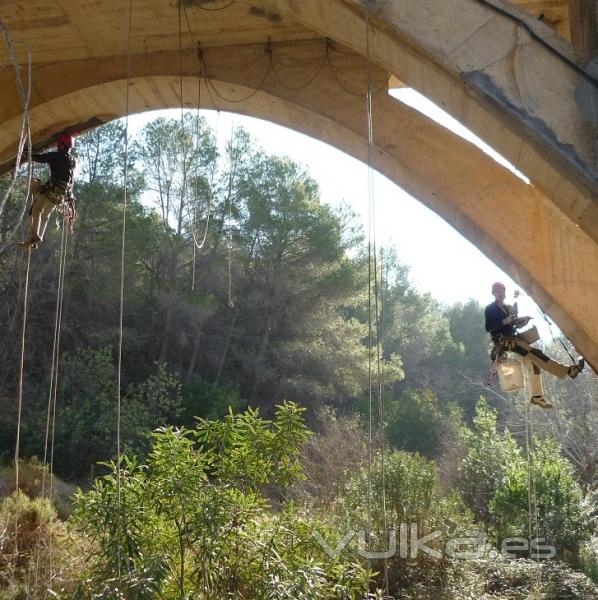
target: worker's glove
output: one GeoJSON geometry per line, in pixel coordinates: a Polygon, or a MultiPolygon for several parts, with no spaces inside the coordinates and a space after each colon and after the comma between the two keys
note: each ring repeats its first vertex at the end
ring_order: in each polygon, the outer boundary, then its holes
{"type": "Polygon", "coordinates": [[[523,317],[519,317],[515,319],[514,320],[514,324],[516,328],[520,328],[526,326],[529,322],[531,319],[531,317],[527,316],[523,317]]]}
{"type": "Polygon", "coordinates": [[[513,315],[511,314],[509,314],[506,318],[501,321],[503,325],[509,325],[514,323],[515,319],[513,315]]]}

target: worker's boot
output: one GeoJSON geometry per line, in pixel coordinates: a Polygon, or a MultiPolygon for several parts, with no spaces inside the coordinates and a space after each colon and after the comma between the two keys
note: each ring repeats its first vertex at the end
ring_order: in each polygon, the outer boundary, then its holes
{"type": "Polygon", "coordinates": [[[568,374],[572,379],[576,378],[579,373],[584,369],[585,365],[585,361],[584,359],[580,357],[577,362],[577,363],[570,366],[568,370],[568,374]]]}
{"type": "Polygon", "coordinates": [[[539,406],[545,409],[549,409],[554,407],[551,403],[547,402],[543,396],[532,396],[530,402],[531,404],[539,406]]]}

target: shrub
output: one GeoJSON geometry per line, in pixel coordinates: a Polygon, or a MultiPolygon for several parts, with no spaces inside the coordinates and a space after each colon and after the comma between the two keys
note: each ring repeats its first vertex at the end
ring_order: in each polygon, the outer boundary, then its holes
{"type": "Polygon", "coordinates": [[[463,444],[468,449],[459,469],[458,486],[467,505],[472,509],[477,520],[482,523],[489,525],[494,524],[494,516],[490,508],[490,504],[497,491],[506,481],[508,465],[519,464],[522,459],[520,450],[515,440],[506,429],[502,434],[497,431],[497,419],[496,412],[487,405],[482,398],[478,404],[473,422],[473,429],[463,428],[461,436],[463,444]]]}
{"type": "Polygon", "coordinates": [[[329,561],[311,534],[313,523],[290,505],[277,513],[271,512],[263,490],[271,484],[288,485],[302,475],[298,459],[301,447],[309,435],[296,405],[286,403],[279,407],[273,421],[262,420],[254,410],[236,416],[231,413],[222,421],[200,421],[195,430],[164,428],[153,433],[153,444],[146,466],[124,457],[119,478],[116,465],[112,465],[112,473],[98,480],[90,493],[77,493],[74,523],[96,543],[91,567],[82,579],[78,593],[80,598],[113,597],[119,590],[129,600],[163,597],[206,599],[233,597],[243,600],[351,598],[368,587],[369,571],[356,561],[329,561]]]}
{"type": "Polygon", "coordinates": [[[43,498],[31,499],[21,491],[7,497],[0,502],[0,597],[8,599],[29,599],[46,598],[49,589],[55,593],[61,590],[68,594],[76,574],[81,568],[82,557],[81,552],[86,550],[79,539],[73,537],[62,522],[57,519],[55,512],[49,500],[43,498]]]}
{"type": "Polygon", "coordinates": [[[580,544],[590,538],[590,506],[584,499],[583,492],[573,473],[573,467],[561,455],[556,442],[534,440],[533,468],[530,474],[527,462],[522,459],[508,463],[505,481],[497,490],[489,506],[495,518],[495,527],[496,535],[499,540],[508,537],[528,537],[528,493],[530,481],[535,484],[535,496],[538,512],[538,531],[532,535],[546,538],[546,542],[555,546],[558,556],[573,564],[578,565],[580,544]]]}
{"type": "MultiPolygon", "coordinates": [[[[442,491],[435,464],[421,456],[400,451],[393,451],[385,456],[384,473],[386,496],[386,520],[382,506],[383,472],[381,455],[375,458],[371,472],[371,500],[368,501],[370,482],[369,468],[363,468],[348,481],[338,517],[337,527],[343,532],[350,530],[364,530],[370,533],[370,546],[372,551],[386,551],[389,545],[384,536],[385,529],[397,531],[397,543],[396,552],[388,561],[391,592],[412,597],[417,589],[426,589],[429,597],[437,597],[445,587],[451,564],[446,558],[445,544],[448,540],[471,526],[472,517],[456,492],[446,495],[442,491]],[[430,556],[422,552],[416,552],[413,535],[420,539],[437,532],[438,536],[425,545],[440,553],[440,558],[430,556]],[[401,556],[401,543],[408,542],[407,552],[401,556]]],[[[373,567],[379,572],[378,585],[382,586],[383,560],[377,559],[372,561],[373,567]]],[[[349,548],[356,556],[356,543],[355,539],[349,548]]]]}

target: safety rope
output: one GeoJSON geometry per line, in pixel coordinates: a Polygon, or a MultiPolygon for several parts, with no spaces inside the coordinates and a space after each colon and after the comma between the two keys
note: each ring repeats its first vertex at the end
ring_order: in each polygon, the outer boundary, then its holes
{"type": "MultiPolygon", "coordinates": [[[[360,98],[367,98],[368,95],[372,96],[387,91],[388,87],[387,80],[380,87],[375,90],[371,90],[371,82],[369,91],[364,95],[363,93],[352,90],[345,85],[341,80],[331,60],[331,50],[335,49],[331,40],[327,38],[326,55],[326,60],[330,71],[339,87],[348,94],[360,98]]],[[[366,65],[366,70],[370,70],[369,64],[366,65]]],[[[369,1],[370,0],[366,0],[366,8],[369,1]]]]}
{"type": "MultiPolygon", "coordinates": [[[[228,304],[230,308],[234,308],[235,304],[233,298],[232,258],[232,250],[233,246],[232,233],[232,189],[234,173],[232,167],[229,174],[228,197],[228,239],[227,243],[228,247],[228,304]]],[[[230,143],[232,152],[232,146],[234,138],[234,123],[231,121],[231,134],[230,143]]]]}
{"type": "Polygon", "coordinates": [[[576,360],[571,353],[565,343],[562,335],[558,336],[559,337],[555,336],[553,332],[551,323],[548,317],[544,311],[541,308],[540,311],[549,329],[550,334],[553,341],[559,341],[561,345],[565,351],[568,355],[572,362],[572,364],[577,364],[576,360]]]}
{"type": "MultiPolygon", "coordinates": [[[[380,320],[378,274],[376,242],[376,218],[374,184],[373,157],[373,117],[371,69],[370,24],[369,0],[365,1],[366,79],[366,92],[367,142],[368,198],[368,336],[368,375],[369,391],[368,395],[369,407],[368,496],[368,528],[371,534],[372,473],[373,435],[373,386],[372,349],[373,337],[372,314],[372,274],[373,274],[376,351],[376,370],[379,422],[379,435],[381,478],[381,503],[383,522],[383,535],[384,543],[388,545],[388,529],[386,499],[385,455],[384,424],[385,420],[381,363],[381,344],[382,330],[380,320]]],[[[389,593],[389,577],[388,560],[386,555],[383,560],[383,578],[384,582],[383,593],[386,598],[389,593]]]]}
{"type": "MultiPolygon", "coordinates": [[[[527,463],[528,487],[528,536],[529,550],[528,554],[530,559],[539,559],[537,544],[532,544],[532,540],[538,540],[539,536],[539,508],[537,498],[535,451],[534,445],[535,441],[533,407],[528,401],[531,391],[528,377],[526,375],[526,383],[520,395],[526,404],[525,413],[525,444],[527,463]]],[[[534,588],[534,595],[539,599],[542,579],[542,568],[540,563],[538,562],[534,588]]]]}
{"type": "Polygon", "coordinates": [[[121,390],[122,368],[123,329],[124,307],[125,267],[126,232],[128,189],[128,145],[129,123],[129,105],[131,70],[132,21],[133,9],[133,0],[129,0],[128,41],[126,71],[125,116],[125,137],[124,144],[123,203],[121,248],[121,266],[118,349],[117,370],[117,428],[116,432],[117,440],[117,523],[118,540],[117,547],[117,566],[119,583],[122,578],[122,556],[121,539],[122,523],[121,508],[122,500],[121,447],[121,390]]]}
{"type": "MultiPolygon", "coordinates": [[[[208,74],[208,67],[201,44],[198,43],[198,54],[202,67],[203,76],[214,107],[217,107],[212,96],[212,92],[222,100],[232,104],[245,102],[261,91],[271,72],[283,89],[294,92],[300,91],[311,85],[327,65],[339,87],[348,94],[360,98],[367,98],[367,93],[359,92],[351,89],[342,81],[332,60],[332,56],[334,52],[341,54],[334,46],[331,40],[327,37],[324,52],[321,58],[305,60],[301,62],[302,67],[312,64],[316,64],[316,69],[302,85],[291,85],[285,82],[276,66],[282,66],[286,68],[292,68],[298,65],[286,63],[276,56],[272,42],[269,38],[264,48],[264,53],[254,59],[233,65],[218,65],[217,70],[243,70],[260,62],[267,59],[267,63],[264,72],[259,81],[248,94],[239,98],[228,97],[218,89],[214,81],[208,74]]],[[[387,91],[388,83],[384,81],[377,89],[370,89],[369,93],[373,96],[387,91]]],[[[185,10],[188,26],[191,32],[188,16],[185,10]]]]}
{"type": "MultiPolygon", "coordinates": [[[[264,74],[256,86],[246,95],[240,98],[231,98],[227,97],[216,88],[212,79],[207,76],[207,68],[204,61],[204,72],[206,75],[206,83],[218,97],[227,102],[233,104],[245,102],[260,92],[269,75],[273,68],[272,49],[269,41],[265,49],[265,54],[269,60],[264,74]]],[[[202,56],[202,62],[204,59],[202,56]]]]}
{"type": "Polygon", "coordinates": [[[320,74],[327,63],[327,52],[319,61],[319,63],[314,73],[308,77],[307,81],[299,85],[290,85],[285,83],[281,77],[276,67],[278,65],[288,68],[294,68],[296,65],[286,65],[280,61],[274,59],[273,64],[272,71],[279,84],[284,88],[290,91],[300,91],[308,87],[320,74]]]}
{"type": "Polygon", "coordinates": [[[13,556],[13,572],[16,571],[16,565],[18,554],[19,505],[18,497],[20,492],[19,471],[20,449],[20,437],[23,397],[25,344],[28,312],[28,300],[29,280],[31,257],[31,248],[28,248],[23,303],[23,312],[19,374],[18,400],[17,407],[17,424],[15,450],[14,460],[15,464],[15,494],[16,502],[13,556]]]}
{"type": "MultiPolygon", "coordinates": [[[[58,377],[59,352],[62,323],[62,314],[64,291],[64,273],[66,258],[67,232],[67,216],[64,212],[61,236],[58,275],[58,283],[55,313],[50,380],[47,409],[43,461],[41,498],[46,498],[46,481],[48,472],[50,479],[50,489],[47,497],[52,501],[53,497],[54,472],[53,467],[54,438],[56,411],[56,404],[58,377]],[[51,439],[50,461],[48,465],[48,450],[51,439]]],[[[35,589],[38,589],[40,551],[41,541],[41,528],[39,528],[36,549],[35,580],[35,589]]],[[[52,573],[53,546],[51,535],[48,541],[49,566],[47,572],[52,573]]]]}
{"type": "MultiPolygon", "coordinates": [[[[382,272],[383,268],[383,251],[381,248],[380,253],[380,264],[378,268],[375,254],[374,259],[376,311],[377,335],[377,380],[379,411],[379,430],[381,462],[381,478],[382,484],[381,499],[383,515],[383,521],[384,543],[388,545],[388,526],[386,492],[385,454],[386,450],[385,431],[384,379],[382,369],[382,357],[384,337],[383,313],[384,301],[383,293],[384,285],[382,272]],[[378,272],[380,272],[380,288],[378,289],[378,272]],[[378,301],[380,301],[380,310],[378,307],[378,301]]],[[[385,556],[384,561],[384,591],[387,596],[389,593],[389,577],[388,560],[385,556]]]]}
{"type": "MultiPolygon", "coordinates": [[[[200,148],[200,132],[199,128],[200,122],[201,96],[202,66],[202,53],[200,44],[196,42],[186,8],[183,4],[183,11],[186,21],[189,33],[198,50],[197,55],[199,63],[199,69],[197,79],[197,99],[195,121],[194,172],[194,200],[191,221],[191,231],[193,244],[192,255],[192,280],[191,289],[195,291],[196,277],[196,269],[197,253],[202,250],[206,242],[209,228],[212,206],[212,188],[215,169],[215,160],[212,169],[210,183],[210,188],[208,191],[206,223],[203,235],[198,242],[197,227],[197,208],[199,195],[198,188],[198,159],[200,148]]],[[[180,39],[179,46],[182,57],[182,40],[180,39]]],[[[182,98],[182,83],[181,85],[181,100],[182,98]]],[[[181,69],[181,82],[182,80],[182,67],[181,69]]]]}
{"type": "Polygon", "coordinates": [[[219,11],[224,10],[230,7],[234,4],[236,0],[231,0],[231,1],[226,4],[227,5],[216,7],[206,7],[201,4],[196,5],[196,7],[202,10],[209,12],[215,12],[219,11]]]}
{"type": "MultiPolygon", "coordinates": [[[[31,52],[28,46],[22,42],[16,42],[24,46],[27,52],[27,87],[26,91],[21,77],[20,66],[17,60],[13,42],[6,26],[2,18],[0,16],[0,26],[8,51],[9,62],[12,66],[15,73],[15,77],[18,93],[21,100],[23,111],[23,117],[20,135],[18,145],[14,171],[9,186],[5,192],[0,203],[0,215],[2,214],[16,182],[18,175],[18,167],[20,166],[26,142],[27,143],[29,164],[28,162],[28,184],[27,189],[30,191],[33,171],[31,161],[31,138],[30,127],[29,108],[32,86],[32,61],[31,52]]],[[[24,211],[24,209],[12,232],[13,236],[21,221],[24,211]]],[[[27,202],[24,205],[26,208],[27,202]]]]}
{"type": "MultiPolygon", "coordinates": [[[[33,170],[31,158],[32,150],[29,111],[29,104],[32,87],[32,69],[31,52],[26,44],[19,42],[27,50],[27,90],[25,91],[21,77],[19,64],[16,58],[12,39],[2,18],[0,16],[0,26],[8,51],[9,61],[14,70],[17,89],[23,108],[23,117],[21,131],[17,148],[17,155],[12,179],[0,203],[0,214],[2,214],[16,182],[25,144],[27,142],[28,171],[27,184],[27,195],[19,217],[12,231],[8,235],[8,242],[12,238],[23,218],[27,206],[30,193],[33,174],[33,170]]],[[[12,567],[13,577],[16,571],[19,550],[18,541],[18,533],[20,516],[18,499],[20,491],[19,469],[20,451],[20,438],[23,400],[25,344],[28,312],[29,281],[31,258],[31,248],[28,249],[23,303],[23,315],[19,372],[16,437],[14,458],[15,464],[15,516],[12,567]]]]}
{"type": "Polygon", "coordinates": [[[179,49],[179,90],[180,112],[180,137],[182,156],[182,182],[180,196],[180,213],[182,216],[182,207],[185,203],[185,199],[187,178],[187,155],[185,133],[184,106],[183,79],[183,56],[182,33],[182,2],[178,1],[178,27],[179,49]]]}

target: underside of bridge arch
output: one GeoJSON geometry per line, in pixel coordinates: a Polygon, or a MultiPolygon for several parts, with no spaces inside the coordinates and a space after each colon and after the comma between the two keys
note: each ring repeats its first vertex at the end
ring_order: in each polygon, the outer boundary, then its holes
{"type": "MultiPolygon", "coordinates": [[[[594,367],[598,366],[598,216],[592,112],[592,84],[574,66],[576,55],[564,42],[551,40],[571,61],[570,65],[542,46],[521,38],[527,30],[474,0],[456,0],[466,10],[459,29],[440,25],[448,3],[425,0],[396,3],[371,0],[369,7],[372,15],[371,42],[375,168],[434,210],[521,284],[565,332],[594,367]],[[423,91],[507,156],[529,176],[533,185],[525,183],[475,147],[387,94],[391,75],[423,91]],[[520,73],[542,65],[555,71],[523,81],[520,73]],[[558,93],[545,93],[559,76],[558,93]],[[588,84],[590,91],[579,102],[579,90],[588,84]]],[[[178,50],[178,4],[164,0],[134,1],[129,111],[180,106],[179,75],[183,82],[183,103],[189,107],[216,108],[259,117],[316,137],[364,161],[367,154],[365,101],[366,77],[364,12],[356,0],[237,2],[221,11],[203,11],[228,4],[193,0],[185,1],[185,32],[182,51],[178,50]]],[[[128,2],[111,0],[99,4],[80,0],[40,1],[48,10],[33,14],[29,3],[10,1],[2,5],[2,15],[14,37],[30,45],[33,61],[33,87],[29,113],[34,143],[44,146],[63,130],[82,130],[125,114],[128,2]],[[70,27],[75,33],[69,44],[48,34],[47,28],[59,31],[70,27]],[[30,32],[35,25],[46,27],[42,42],[30,32]]],[[[6,170],[16,149],[23,112],[11,69],[0,71],[0,147],[0,161],[6,170]]],[[[441,252],[433,240],[426,240],[428,252],[441,252]]],[[[517,18],[526,18],[511,7],[517,18]]]]}

